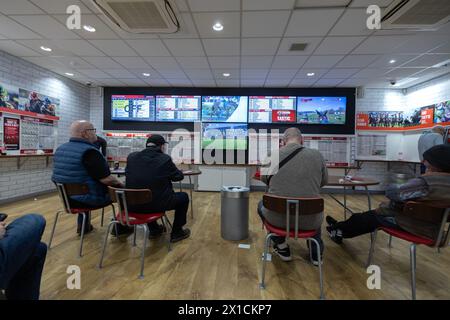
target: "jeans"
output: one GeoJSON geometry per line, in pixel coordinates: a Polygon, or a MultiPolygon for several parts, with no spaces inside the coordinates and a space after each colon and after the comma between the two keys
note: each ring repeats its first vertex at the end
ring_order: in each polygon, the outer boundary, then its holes
{"type": "Polygon", "coordinates": [[[7,226],[4,238],[0,240],[0,288],[5,289],[7,299],[12,300],[38,300],[39,297],[41,277],[47,251],[47,245],[41,242],[41,238],[45,228],[46,222],[42,216],[37,214],[28,214],[17,219],[7,226]]]}
{"type": "Polygon", "coordinates": [[[337,229],[341,230],[343,238],[352,238],[364,234],[371,233],[380,227],[387,227],[391,228],[400,229],[396,223],[394,217],[390,216],[382,216],[377,214],[375,210],[371,210],[363,213],[357,213],[353,214],[350,218],[342,222],[338,222],[332,226],[332,229],[337,229]]]}
{"type": "MultiPolygon", "coordinates": [[[[321,254],[323,254],[324,249],[324,245],[322,240],[321,237],[321,231],[320,227],[317,231],[316,235],[313,237],[319,244],[321,254]]],[[[285,237],[279,236],[272,236],[271,239],[275,244],[280,244],[284,242],[285,242],[285,237]]],[[[315,243],[311,241],[311,247],[309,247],[310,251],[314,259],[317,255],[317,247],[315,243]]],[[[258,204],[257,212],[263,222],[265,221],[265,219],[262,213],[262,209],[263,205],[261,200],[258,204]]]]}

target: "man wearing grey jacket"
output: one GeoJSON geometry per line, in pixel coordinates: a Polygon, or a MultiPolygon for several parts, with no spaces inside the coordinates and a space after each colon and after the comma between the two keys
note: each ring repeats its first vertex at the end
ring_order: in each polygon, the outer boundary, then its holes
{"type": "MultiPolygon", "coordinates": [[[[293,127],[286,130],[283,137],[284,146],[279,151],[279,159],[280,163],[294,152],[298,152],[281,168],[280,167],[277,173],[271,176],[267,175],[261,175],[261,181],[268,185],[268,193],[280,196],[297,197],[314,197],[319,196],[321,187],[327,183],[328,175],[324,158],[319,151],[304,147],[302,134],[298,128],[293,127]]],[[[323,213],[320,214],[303,216],[299,226],[299,230],[318,230],[319,232],[316,238],[323,253],[323,243],[320,236],[320,230],[323,219],[323,213]]],[[[277,227],[285,228],[286,224],[286,216],[269,210],[264,208],[261,201],[258,206],[258,212],[262,219],[277,227]]],[[[286,242],[284,237],[272,237],[274,252],[284,261],[291,261],[292,259],[289,246],[286,242]]],[[[311,247],[312,252],[313,264],[318,266],[318,260],[317,253],[314,243],[311,247]]],[[[291,215],[290,225],[295,227],[295,216],[291,215]]]]}

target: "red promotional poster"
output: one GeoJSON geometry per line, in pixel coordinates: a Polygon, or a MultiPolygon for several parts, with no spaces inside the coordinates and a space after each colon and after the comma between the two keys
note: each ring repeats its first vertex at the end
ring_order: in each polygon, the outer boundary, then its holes
{"type": "Polygon", "coordinates": [[[434,106],[429,106],[421,109],[421,113],[420,122],[421,125],[432,125],[434,120],[434,106]]]}
{"type": "Polygon", "coordinates": [[[369,123],[369,115],[366,113],[358,113],[357,116],[357,128],[360,127],[365,128],[363,127],[368,127],[369,123]]]}
{"type": "Polygon", "coordinates": [[[291,122],[291,123],[295,122],[295,110],[272,110],[272,121],[273,123],[278,122],[285,122],[283,123],[289,122],[287,123],[291,122]]]}
{"type": "Polygon", "coordinates": [[[6,148],[6,150],[19,150],[19,146],[20,130],[19,132],[20,124],[20,120],[16,118],[9,118],[5,117],[4,120],[4,144],[6,148]]]}

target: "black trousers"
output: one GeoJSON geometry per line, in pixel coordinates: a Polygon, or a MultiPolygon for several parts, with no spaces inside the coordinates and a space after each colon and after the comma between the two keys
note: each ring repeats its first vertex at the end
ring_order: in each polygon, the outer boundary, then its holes
{"type": "Polygon", "coordinates": [[[380,227],[386,227],[400,229],[398,225],[397,225],[393,216],[383,216],[376,214],[376,210],[373,210],[362,213],[358,213],[352,214],[350,218],[344,221],[336,223],[332,227],[332,229],[338,229],[342,231],[342,238],[351,238],[365,234],[373,232],[380,227]]]}
{"type": "MultiPolygon", "coordinates": [[[[321,230],[319,227],[317,234],[313,237],[319,244],[321,254],[323,254],[324,249],[324,245],[322,240],[321,237],[321,230]]],[[[274,236],[270,239],[276,244],[280,244],[284,242],[285,242],[285,237],[279,236],[274,236]]],[[[262,211],[263,205],[261,200],[258,204],[257,212],[263,222],[265,221],[265,219],[262,213],[262,211]]],[[[311,251],[313,257],[317,256],[317,247],[315,243],[311,241],[311,247],[308,248],[313,251],[311,251]]]]}

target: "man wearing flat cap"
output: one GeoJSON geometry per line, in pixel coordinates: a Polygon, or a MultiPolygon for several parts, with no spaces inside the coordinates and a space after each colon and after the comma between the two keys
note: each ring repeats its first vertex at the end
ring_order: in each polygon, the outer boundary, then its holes
{"type": "MultiPolygon", "coordinates": [[[[152,193],[152,202],[136,206],[130,207],[130,211],[137,213],[157,213],[171,210],[175,210],[175,215],[171,237],[171,242],[176,242],[189,237],[190,233],[189,229],[183,227],[186,223],[186,216],[189,205],[189,198],[186,192],[174,192],[172,182],[180,181],[184,179],[184,175],[174,164],[170,156],[164,153],[166,142],[164,138],[160,135],[154,134],[149,137],[146,142],[146,148],[139,152],[135,152],[130,154],[127,159],[127,165],[125,170],[126,178],[126,188],[133,189],[150,189],[152,193]]],[[[163,227],[158,225],[156,221],[148,224],[150,238],[155,238],[163,233],[163,227]]]]}
{"type": "MultiPolygon", "coordinates": [[[[379,208],[367,212],[354,214],[346,221],[339,222],[330,216],[326,217],[328,233],[333,241],[340,244],[343,238],[352,238],[364,234],[370,233],[381,227],[386,227],[399,229],[407,231],[415,235],[435,239],[439,231],[440,222],[433,222],[428,217],[409,216],[403,212],[403,207],[406,202],[411,200],[418,201],[437,202],[450,201],[450,145],[437,145],[424,152],[423,157],[426,168],[426,172],[419,177],[411,179],[404,184],[389,186],[386,191],[386,196],[390,201],[386,204],[381,204],[379,208]]],[[[422,214],[426,215],[429,213],[425,212],[422,214]]]]}

